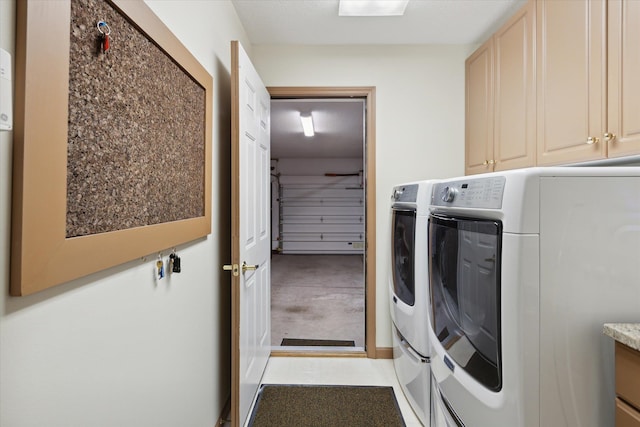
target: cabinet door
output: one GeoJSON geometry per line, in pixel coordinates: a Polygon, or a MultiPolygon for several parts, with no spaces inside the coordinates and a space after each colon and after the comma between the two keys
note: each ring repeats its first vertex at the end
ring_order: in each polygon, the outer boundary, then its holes
{"type": "Polygon", "coordinates": [[[640,427],[640,413],[634,408],[627,404],[622,400],[616,397],[615,402],[616,402],[615,419],[616,427],[640,427]]]}
{"type": "Polygon", "coordinates": [[[606,79],[605,46],[605,0],[589,0],[569,1],[539,0],[537,4],[537,121],[537,165],[565,163],[598,159],[606,157],[606,146],[603,142],[606,116],[605,83],[606,79]]]}
{"type": "Polygon", "coordinates": [[[489,172],[493,170],[493,52],[493,39],[491,39],[475,51],[466,61],[466,92],[465,147],[465,174],[471,174],[489,172]]]}
{"type": "Polygon", "coordinates": [[[535,1],[530,1],[494,35],[495,65],[495,97],[494,148],[495,170],[501,170],[534,166],[536,154],[535,127],[535,69],[533,48],[535,1]]]}
{"type": "Polygon", "coordinates": [[[632,1],[610,0],[608,4],[608,68],[609,85],[608,102],[608,132],[616,136],[608,142],[608,156],[613,157],[640,154],[640,2],[632,1]]]}

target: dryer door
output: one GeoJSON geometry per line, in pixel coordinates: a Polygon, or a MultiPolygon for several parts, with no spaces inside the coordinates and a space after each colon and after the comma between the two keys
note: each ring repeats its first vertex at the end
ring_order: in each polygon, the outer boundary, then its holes
{"type": "MultiPolygon", "coordinates": [[[[429,277],[431,288],[431,325],[439,341],[447,352],[447,356],[483,385],[493,391],[499,391],[502,387],[500,315],[500,277],[502,225],[500,221],[431,215],[429,219],[429,277]]],[[[451,370],[453,365],[449,362],[451,370]]]]}
{"type": "Polygon", "coordinates": [[[392,233],[391,238],[392,270],[392,277],[394,293],[400,299],[407,305],[412,306],[415,304],[415,270],[414,263],[416,215],[416,208],[398,208],[394,207],[392,210],[392,233]]]}

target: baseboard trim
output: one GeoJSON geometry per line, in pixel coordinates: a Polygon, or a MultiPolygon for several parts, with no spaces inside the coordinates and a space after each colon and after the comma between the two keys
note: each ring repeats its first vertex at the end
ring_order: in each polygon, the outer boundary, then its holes
{"type": "Polygon", "coordinates": [[[376,350],[376,359],[393,359],[393,348],[389,347],[377,347],[376,350]]]}

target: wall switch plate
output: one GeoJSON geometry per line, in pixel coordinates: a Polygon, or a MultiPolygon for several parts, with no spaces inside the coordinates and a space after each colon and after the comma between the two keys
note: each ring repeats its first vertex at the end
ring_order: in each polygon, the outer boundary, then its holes
{"type": "Polygon", "coordinates": [[[13,101],[12,98],[12,75],[11,54],[4,49],[0,49],[0,130],[11,130],[13,121],[12,108],[13,101]]]}

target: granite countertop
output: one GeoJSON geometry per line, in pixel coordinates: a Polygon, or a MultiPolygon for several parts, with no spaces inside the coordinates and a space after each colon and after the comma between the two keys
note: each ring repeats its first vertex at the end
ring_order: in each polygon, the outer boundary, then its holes
{"type": "Polygon", "coordinates": [[[628,346],[636,350],[640,351],[640,323],[608,323],[604,324],[603,333],[628,346]]]}

